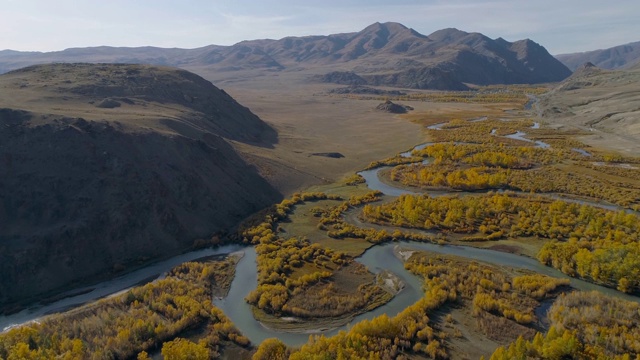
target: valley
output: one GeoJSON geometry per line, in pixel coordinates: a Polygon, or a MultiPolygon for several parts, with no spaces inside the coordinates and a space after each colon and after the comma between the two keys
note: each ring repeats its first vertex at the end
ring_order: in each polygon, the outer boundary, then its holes
{"type": "MultiPolygon", "coordinates": [[[[519,201],[528,202],[524,209],[555,205],[560,215],[572,211],[588,212],[593,216],[618,216],[625,209],[632,213],[624,216],[635,219],[636,197],[628,197],[637,182],[632,174],[638,160],[578,142],[587,133],[565,126],[559,128],[532,122],[532,110],[524,110],[525,95],[463,103],[433,100],[402,100],[416,109],[406,115],[371,112],[373,121],[403,124],[408,129],[423,128],[416,138],[375,143],[378,153],[351,159],[352,150],[338,143],[365,130],[346,126],[336,132],[337,113],[323,113],[324,126],[314,123],[319,137],[305,142],[287,138],[273,146],[272,155],[251,154],[251,145],[233,144],[247,156],[273,156],[275,164],[286,156],[286,164],[302,167],[311,159],[319,164],[307,165],[305,172],[325,178],[309,177],[305,193],[294,193],[266,215],[259,215],[238,231],[254,247],[245,249],[228,292],[212,302],[237,330],[225,330],[220,326],[210,328],[222,340],[214,345],[221,356],[250,356],[249,342],[257,348],[256,356],[280,349],[293,359],[336,348],[352,357],[365,355],[371,351],[393,357],[477,358],[490,356],[501,345],[507,354],[520,335],[527,339],[554,338],[556,327],[542,310],[567,294],[597,292],[636,304],[639,298],[591,283],[622,288],[559,265],[556,271],[535,258],[568,229],[555,233],[541,231],[520,233],[498,216],[485,214],[467,224],[463,218],[452,218],[453,202],[461,202],[462,212],[471,210],[471,201],[503,202],[503,211],[519,201]],[[517,188],[504,192],[505,184],[518,185],[509,178],[496,182],[490,176],[502,179],[499,170],[526,171],[569,167],[577,175],[612,169],[614,164],[628,164],[627,171],[615,171],[616,183],[603,183],[600,193],[574,191],[555,181],[557,187],[517,188]],[[424,228],[407,220],[379,221],[375,215],[413,198],[413,202],[435,201],[444,213],[429,212],[441,219],[424,228]],[[323,293],[322,299],[342,302],[360,296],[375,296],[379,273],[384,270],[393,275],[401,291],[363,302],[343,302],[347,306],[342,314],[324,313],[309,300],[323,293]],[[445,289],[467,275],[449,273],[455,269],[479,266],[482,270],[480,293],[445,289]],[[294,152],[314,141],[320,143],[325,130],[336,145],[318,150],[340,152],[345,158],[318,158],[294,152]],[[443,183],[403,181],[425,168],[436,177],[442,171],[443,183]],[[394,332],[398,325],[414,321],[431,334],[394,332]],[[381,339],[358,350],[348,344],[364,335],[381,339]],[[523,280],[539,282],[526,291],[516,289],[523,280]],[[488,293],[498,305],[479,305],[486,297],[488,293]],[[471,178],[474,161],[483,164],[471,178]],[[346,161],[333,169],[325,163],[346,161]],[[500,298],[519,300],[507,306],[500,298]],[[370,332],[369,325],[387,332],[370,332]],[[398,155],[384,160],[385,155],[396,151],[398,155]],[[421,321],[410,312],[424,313],[421,321]],[[456,180],[448,174],[466,174],[456,180]],[[420,276],[425,276],[429,285],[425,288],[420,276]],[[412,152],[405,149],[422,142],[412,152]],[[370,168],[357,175],[354,169],[370,168]],[[537,148],[536,141],[550,145],[537,148]],[[627,191],[621,199],[615,193],[627,191]],[[257,294],[251,295],[251,288],[259,289],[257,294]],[[308,342],[309,335],[320,336],[308,342]],[[426,264],[434,269],[422,270],[426,264]],[[519,132],[519,137],[507,136],[519,132]],[[301,294],[305,301],[296,300],[301,294]]],[[[355,109],[375,107],[380,99],[341,98],[315,93],[309,96],[310,106],[344,108],[343,101],[355,109]]],[[[203,342],[203,329],[193,336],[189,326],[176,331],[192,341],[175,345],[213,350],[214,344],[203,342]]],[[[149,342],[131,345],[152,355],[174,345],[161,345],[167,335],[156,332],[149,342]]],[[[76,310],[84,312],[128,296],[133,290],[76,310]]],[[[280,110],[271,124],[278,130],[294,122],[280,110]]],[[[270,101],[253,97],[254,109],[277,111],[270,101]]],[[[248,93],[238,88],[227,90],[239,98],[248,93]]],[[[634,283],[626,283],[624,290],[634,292],[634,283]]],[[[405,209],[401,219],[411,219],[413,215],[405,209]]],[[[575,333],[567,333],[583,341],[589,341],[575,333]]],[[[313,125],[297,122],[302,129],[313,125]]],[[[155,305],[147,305],[151,311],[158,311],[155,305]]],[[[543,225],[546,220],[532,220],[543,225]]],[[[480,207],[490,211],[489,204],[480,207]]]]}
{"type": "MultiPolygon", "coordinates": [[[[0,75],[0,192],[0,272],[0,359],[212,359],[431,359],[596,358],[631,359],[640,355],[640,159],[637,146],[637,68],[604,71],[587,64],[573,74],[530,39],[512,42],[448,28],[425,36],[396,23],[376,23],[357,33],[243,42],[232,46],[195,49],[110,49],[84,56],[87,61],[147,60],[150,55],[194,72],[156,65],[108,64],[49,64],[32,66],[0,75]],[[422,60],[425,50],[437,56],[422,60]]],[[[65,53],[11,54],[13,66],[74,56],[65,53]]]]}

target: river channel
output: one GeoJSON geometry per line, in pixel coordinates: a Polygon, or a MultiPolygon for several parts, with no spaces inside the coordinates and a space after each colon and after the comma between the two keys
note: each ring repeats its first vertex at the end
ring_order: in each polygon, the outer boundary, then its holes
{"type": "Polygon", "coordinates": [[[537,260],[513,254],[490,250],[461,246],[441,245],[411,241],[406,241],[373,246],[357,259],[375,273],[385,270],[391,271],[405,283],[405,288],[388,303],[369,312],[357,316],[348,324],[339,328],[322,331],[311,331],[307,333],[290,333],[277,331],[267,328],[253,318],[251,307],[243,300],[257,285],[256,253],[254,248],[247,248],[244,256],[237,266],[236,275],[231,285],[231,290],[226,298],[214,300],[214,304],[226,314],[241,332],[256,345],[268,338],[276,337],[289,346],[298,346],[307,342],[310,334],[334,335],[341,330],[347,330],[349,325],[384,314],[394,316],[424,296],[421,279],[405,270],[403,262],[395,255],[394,248],[398,247],[404,250],[426,251],[448,255],[454,255],[498,265],[529,270],[553,277],[570,279],[572,288],[584,291],[595,290],[630,301],[640,302],[640,298],[625,294],[615,290],[570,277],[557,270],[540,264],[537,260]]]}
{"type": "MultiPolygon", "coordinates": [[[[380,173],[393,168],[392,166],[381,166],[376,168],[361,171],[357,173],[363,177],[368,187],[373,190],[378,190],[386,195],[391,196],[427,194],[432,197],[451,195],[456,195],[461,196],[481,193],[481,191],[472,192],[439,190],[432,190],[412,189],[405,187],[397,187],[383,182],[380,177],[380,173]]],[[[640,216],[640,212],[623,208],[617,205],[605,202],[576,198],[572,198],[553,193],[538,194],[539,195],[557,200],[583,205],[587,205],[613,211],[625,211],[626,213],[633,214],[640,216]]],[[[413,150],[421,150],[436,143],[429,142],[418,145],[410,150],[399,154],[403,157],[411,157],[413,150]]],[[[512,193],[526,195],[531,193],[514,190],[508,190],[512,193]]],[[[574,151],[579,152],[584,155],[590,154],[581,149],[571,149],[574,151]]],[[[539,123],[534,123],[533,128],[539,128],[539,123]]],[[[422,161],[422,164],[428,164],[430,159],[422,161]]],[[[487,190],[500,193],[505,190],[487,190]]],[[[520,132],[520,137],[527,134],[520,132]]],[[[548,143],[543,146],[538,146],[548,148],[548,143]]],[[[465,143],[455,143],[459,145],[465,143]]],[[[530,142],[532,140],[525,139],[530,142]]]]}
{"type": "MultiPolygon", "coordinates": [[[[36,320],[47,314],[61,312],[84,303],[121,292],[143,281],[157,277],[180,263],[214,255],[231,253],[240,250],[244,251],[244,255],[237,265],[235,276],[228,294],[225,298],[214,299],[214,304],[220,308],[252,343],[257,344],[268,338],[276,337],[288,345],[297,346],[307,342],[310,333],[331,336],[339,331],[348,329],[349,324],[335,329],[328,329],[298,333],[290,333],[272,330],[264,326],[253,317],[252,309],[244,299],[257,285],[256,248],[237,245],[229,245],[213,249],[208,249],[187,253],[149,266],[121,277],[90,287],[74,290],[70,296],[46,305],[35,305],[21,312],[6,316],[0,316],[0,329],[7,329],[13,326],[36,320]]],[[[640,298],[570,277],[552,268],[544,266],[534,259],[498,251],[468,247],[416,242],[398,242],[373,246],[357,259],[375,273],[385,270],[391,271],[405,283],[405,288],[388,303],[373,310],[355,317],[349,322],[352,324],[384,314],[393,316],[423,297],[422,280],[405,270],[403,262],[395,255],[394,248],[399,247],[407,250],[428,251],[443,254],[454,255],[498,265],[525,269],[554,277],[570,279],[572,288],[587,291],[594,290],[623,299],[639,302],[640,298]]],[[[390,167],[381,167],[375,169],[359,172],[365,179],[369,188],[381,191],[387,195],[395,196],[414,193],[408,190],[394,187],[380,181],[379,172],[390,167]]],[[[446,191],[429,192],[430,195],[446,195],[446,191]]],[[[577,200],[582,203],[603,207],[601,204],[577,200]]],[[[430,143],[419,145],[417,149],[423,148],[430,143]]],[[[402,156],[410,156],[410,152],[405,152],[402,156]]]]}
{"type": "Polygon", "coordinates": [[[95,300],[113,295],[126,290],[141,283],[148,282],[158,278],[174,267],[182,263],[216,255],[228,254],[245,248],[239,245],[226,245],[216,248],[204,249],[186,253],[158,262],[116,278],[93,285],[74,289],[58,296],[59,300],[44,304],[35,304],[22,311],[9,315],[0,315],[0,331],[5,331],[14,326],[36,320],[48,314],[60,313],[70,309],[95,300]]]}
{"type": "MultiPolygon", "coordinates": [[[[385,270],[391,271],[405,283],[405,288],[388,303],[369,312],[357,316],[351,320],[350,324],[385,314],[393,316],[417,301],[424,295],[421,279],[405,270],[403,262],[395,255],[394,248],[399,247],[407,250],[428,251],[442,254],[459,256],[496,265],[525,269],[553,277],[569,279],[572,287],[584,291],[594,290],[630,301],[640,302],[640,298],[625,294],[615,290],[570,277],[555,269],[545,266],[534,259],[518,255],[491,250],[460,246],[444,245],[407,241],[373,246],[357,259],[375,273],[385,270]]],[[[257,285],[257,277],[256,254],[254,248],[248,248],[245,255],[236,268],[236,275],[227,298],[214,300],[215,305],[222,309],[243,334],[254,343],[259,343],[270,337],[277,337],[286,344],[292,346],[300,345],[306,342],[310,334],[334,335],[341,330],[346,330],[349,325],[333,329],[310,331],[306,333],[288,333],[267,328],[253,318],[251,307],[243,300],[257,285]]],[[[386,166],[360,172],[370,189],[380,191],[387,195],[394,196],[417,193],[383,183],[379,177],[381,171],[390,168],[386,166]]],[[[608,208],[606,205],[571,199],[576,202],[608,208]]],[[[452,194],[446,191],[428,192],[433,196],[452,194]]],[[[414,148],[419,150],[433,143],[420,144],[414,148]]],[[[405,157],[411,156],[411,150],[400,154],[405,157]]]]}

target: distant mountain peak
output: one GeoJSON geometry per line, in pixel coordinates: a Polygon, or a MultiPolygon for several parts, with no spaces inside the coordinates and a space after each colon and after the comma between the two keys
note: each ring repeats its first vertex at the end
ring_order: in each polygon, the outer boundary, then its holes
{"type": "Polygon", "coordinates": [[[369,34],[374,34],[380,37],[383,37],[389,39],[399,36],[412,36],[416,37],[427,38],[425,36],[399,23],[395,22],[387,22],[383,23],[377,22],[368,26],[359,32],[354,35],[361,36],[369,34]]]}
{"type": "Polygon", "coordinates": [[[456,28],[446,28],[434,32],[428,36],[429,39],[440,42],[452,42],[461,38],[465,36],[469,35],[469,33],[460,30],[456,28]]]}
{"type": "Polygon", "coordinates": [[[362,31],[385,29],[391,32],[398,31],[407,30],[408,28],[402,24],[395,22],[386,22],[382,23],[380,22],[376,22],[363,29],[362,31]]]}

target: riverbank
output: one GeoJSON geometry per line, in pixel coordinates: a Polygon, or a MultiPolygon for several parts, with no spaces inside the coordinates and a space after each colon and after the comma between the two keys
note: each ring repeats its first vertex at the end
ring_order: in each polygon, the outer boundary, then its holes
{"type": "Polygon", "coordinates": [[[397,194],[427,194],[432,197],[452,195],[475,195],[491,192],[503,192],[507,191],[518,196],[526,196],[535,195],[547,197],[553,200],[558,200],[588,205],[599,208],[615,211],[624,211],[630,213],[640,214],[639,212],[629,209],[624,208],[618,205],[600,199],[584,196],[572,194],[566,194],[551,192],[526,192],[515,189],[486,189],[474,191],[467,191],[455,189],[447,187],[434,187],[426,186],[420,187],[408,185],[402,183],[391,179],[391,175],[392,167],[384,167],[377,169],[371,169],[375,172],[377,170],[377,175],[378,181],[386,187],[381,189],[391,188],[395,189],[392,196],[399,196],[397,194]]]}
{"type": "Polygon", "coordinates": [[[345,316],[326,318],[303,318],[288,316],[290,317],[276,317],[268,314],[255,307],[252,307],[254,317],[261,325],[270,330],[281,332],[300,334],[319,334],[342,327],[352,322],[358,315],[367,313],[387,303],[403,290],[406,285],[403,280],[392,272],[387,270],[384,270],[376,274],[375,282],[389,294],[382,296],[373,301],[369,302],[365,308],[360,309],[356,312],[349,313],[345,316]]]}
{"type": "Polygon", "coordinates": [[[159,353],[166,343],[186,338],[198,341],[191,343],[222,354],[227,347],[249,347],[249,340],[242,335],[222,312],[211,305],[212,294],[227,294],[240,255],[236,253],[230,256],[207,256],[197,261],[185,262],[171,268],[167,275],[142,286],[136,286],[125,292],[95,301],[63,313],[52,315],[21,325],[21,329],[0,334],[0,357],[4,357],[19,348],[13,345],[24,341],[21,334],[29,334],[28,349],[34,358],[54,358],[60,352],[72,354],[74,358],[95,358],[110,357],[127,359],[136,357],[143,351],[153,355],[159,353]]]}
{"type": "Polygon", "coordinates": [[[217,248],[203,249],[179,255],[153,264],[116,278],[92,286],[76,289],[54,301],[46,304],[38,303],[10,315],[0,315],[0,330],[5,331],[12,327],[42,318],[44,316],[64,312],[69,310],[109,296],[156,279],[162,274],[183,263],[221,254],[228,254],[244,248],[240,245],[225,245],[217,248]]]}
{"type": "MultiPolygon", "coordinates": [[[[393,246],[394,255],[404,261],[406,267],[412,271],[421,271],[431,279],[437,280],[431,286],[437,283],[456,288],[458,295],[455,301],[447,301],[429,314],[429,326],[444,335],[451,358],[477,358],[489,356],[497,347],[506,345],[521,336],[532,338],[536,330],[545,330],[538,325],[546,321],[546,314],[536,311],[546,299],[555,299],[560,293],[561,284],[570,282],[566,279],[560,280],[545,277],[536,279],[553,285],[549,291],[537,298],[521,293],[516,286],[521,279],[534,279],[535,271],[471,260],[457,255],[446,255],[418,249],[410,244],[393,246]],[[494,310],[487,311],[479,304],[485,291],[492,294],[491,298],[501,302],[503,308],[508,306],[515,311],[523,313],[523,318],[517,321],[494,310]],[[473,285],[476,277],[483,278],[478,286],[473,285]]],[[[566,288],[561,291],[570,290],[566,288]]]]}

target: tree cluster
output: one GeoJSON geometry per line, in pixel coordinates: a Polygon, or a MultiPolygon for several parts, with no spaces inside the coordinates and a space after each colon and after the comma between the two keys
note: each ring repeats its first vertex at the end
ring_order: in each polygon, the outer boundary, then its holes
{"type": "Polygon", "coordinates": [[[219,355],[223,341],[231,341],[243,346],[249,346],[249,340],[241,335],[225,315],[211,303],[211,288],[217,284],[211,284],[211,280],[225,276],[230,278],[233,274],[232,259],[221,262],[197,263],[186,263],[173,270],[167,278],[132,289],[123,295],[106,299],[63,315],[49,317],[40,323],[33,323],[16,328],[0,335],[0,359],[121,359],[134,358],[139,352],[141,359],[145,357],[146,351],[161,347],[170,355],[188,348],[210,357],[219,355]],[[186,330],[205,326],[206,332],[198,344],[175,338],[186,330]],[[219,271],[219,276],[210,275],[219,271]]]}
{"type": "Polygon", "coordinates": [[[554,240],[545,244],[538,254],[539,260],[572,276],[577,276],[613,287],[618,287],[621,291],[632,292],[640,290],[640,221],[636,215],[602,209],[558,200],[554,201],[538,196],[513,196],[509,193],[458,197],[447,196],[434,198],[427,196],[404,195],[392,202],[378,206],[366,205],[363,209],[363,215],[368,221],[391,225],[474,235],[472,239],[488,239],[508,237],[539,237],[554,240]]]}
{"type": "Polygon", "coordinates": [[[640,357],[640,305],[630,302],[610,297],[597,292],[574,292],[558,298],[550,310],[548,315],[552,325],[545,335],[538,333],[530,342],[521,338],[507,347],[499,347],[490,358],[493,360],[520,359],[601,359],[632,360],[640,357]]]}
{"type": "MultiPolygon", "coordinates": [[[[455,257],[445,257],[424,253],[413,255],[406,264],[407,269],[425,279],[425,296],[420,300],[394,317],[383,315],[368,321],[363,321],[355,325],[348,331],[343,331],[334,337],[315,336],[298,350],[291,351],[290,359],[406,359],[418,356],[436,359],[444,359],[449,357],[446,347],[447,333],[435,329],[429,314],[448,303],[473,302],[482,302],[474,299],[490,296],[494,299],[498,299],[512,310],[527,314],[533,319],[533,309],[539,303],[524,291],[513,286],[514,280],[524,285],[535,282],[538,286],[530,285],[527,290],[542,291],[547,296],[565,282],[546,277],[536,278],[512,278],[499,269],[486,265],[468,261],[455,257]]],[[[479,309],[475,316],[483,317],[486,310],[479,309]]],[[[275,344],[278,354],[282,353],[281,347],[275,344]]]]}
{"type": "MultiPolygon", "coordinates": [[[[357,286],[347,289],[336,286],[333,278],[340,272],[370,274],[364,267],[345,254],[310,242],[306,239],[286,238],[276,232],[278,222],[287,218],[295,205],[305,201],[331,199],[335,200],[340,198],[320,193],[298,194],[291,199],[286,199],[276,206],[273,213],[266,215],[264,222],[243,231],[244,237],[256,245],[258,268],[258,287],[248,295],[247,301],[265,313],[276,316],[294,316],[306,318],[337,317],[362,312],[386,302],[391,298],[390,294],[375,283],[373,276],[368,281],[366,276],[362,277],[363,281],[357,286]]],[[[316,207],[312,211],[322,216],[321,220],[330,217],[341,217],[342,212],[352,206],[378,200],[381,193],[371,192],[360,196],[354,196],[328,212],[316,207]]]]}

